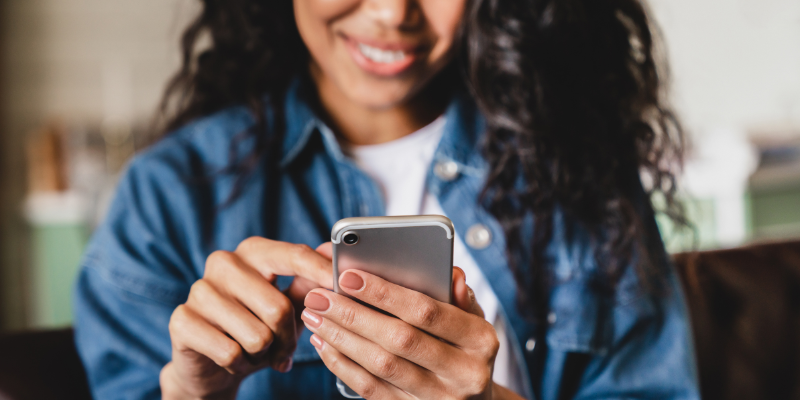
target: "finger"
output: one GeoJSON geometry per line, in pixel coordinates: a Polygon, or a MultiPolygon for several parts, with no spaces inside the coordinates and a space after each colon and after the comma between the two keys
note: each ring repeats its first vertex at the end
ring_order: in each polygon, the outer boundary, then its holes
{"type": "Polygon", "coordinates": [[[245,352],[251,356],[251,361],[255,364],[262,364],[267,358],[267,352],[274,340],[273,331],[262,321],[240,304],[220,294],[211,284],[204,280],[199,280],[192,287],[190,294],[190,299],[202,298],[202,300],[191,301],[187,302],[187,307],[217,328],[228,335],[240,345],[245,352]],[[202,307],[195,307],[194,304],[202,304],[202,307]]]}
{"type": "Polygon", "coordinates": [[[367,400],[414,399],[414,397],[393,385],[375,376],[340,352],[328,344],[316,334],[311,337],[310,341],[314,345],[327,368],[344,382],[349,387],[361,396],[367,400]]]}
{"type": "MultiPolygon", "coordinates": [[[[307,294],[312,290],[321,287],[317,283],[301,277],[295,277],[291,284],[289,286],[284,292],[294,304],[298,306],[302,305],[307,294]]],[[[295,307],[301,310],[303,307],[295,307]]]]}
{"type": "Polygon", "coordinates": [[[237,248],[235,252],[243,261],[258,271],[269,280],[273,279],[274,275],[293,276],[299,276],[312,281],[324,288],[333,289],[332,262],[305,244],[295,244],[271,240],[259,237],[252,237],[243,241],[237,248]]]}
{"type": "Polygon", "coordinates": [[[320,245],[315,250],[326,258],[330,260],[332,260],[333,254],[333,249],[332,244],[331,242],[327,242],[320,245]]]}
{"type": "MultiPolygon", "coordinates": [[[[292,282],[285,292],[295,305],[302,304],[307,294],[312,290],[316,288],[320,288],[321,286],[315,282],[305,278],[297,276],[292,282]]],[[[332,242],[326,242],[317,247],[316,251],[328,260],[332,259],[332,242]]]]}
{"type": "Polygon", "coordinates": [[[320,315],[346,330],[354,333],[376,344],[386,351],[434,372],[451,370],[453,365],[458,365],[469,360],[464,352],[443,341],[437,339],[399,319],[391,317],[369,308],[346,297],[324,290],[314,290],[306,298],[305,306],[315,315],[320,315]]]}
{"type": "Polygon", "coordinates": [[[232,374],[243,374],[248,372],[252,367],[243,357],[242,349],[239,344],[230,338],[195,312],[185,305],[181,305],[174,311],[169,324],[170,337],[173,344],[173,351],[182,352],[190,357],[173,357],[174,362],[178,363],[194,359],[198,356],[207,358],[220,367],[225,369],[232,374]]]}
{"type": "Polygon", "coordinates": [[[421,398],[434,398],[435,391],[440,387],[441,383],[435,374],[405,359],[387,351],[377,344],[360,336],[321,316],[307,310],[303,311],[303,319],[310,330],[325,342],[355,362],[375,376],[401,389],[421,398]]]}
{"type": "Polygon", "coordinates": [[[284,292],[292,303],[295,309],[294,321],[295,325],[295,332],[299,335],[304,328],[304,324],[300,318],[300,314],[304,308],[303,302],[307,294],[313,289],[319,288],[319,285],[313,282],[300,277],[295,277],[295,278],[290,285],[284,292]]]}
{"type": "Polygon", "coordinates": [[[465,327],[479,327],[486,328],[487,322],[479,316],[465,312],[453,305],[437,301],[421,293],[400,286],[368,273],[356,270],[347,270],[339,276],[339,285],[346,293],[355,298],[389,313],[412,325],[437,337],[463,348],[469,348],[484,339],[486,329],[465,329],[465,327]]]}
{"type": "Polygon", "coordinates": [[[466,276],[464,271],[458,267],[453,267],[453,294],[454,304],[461,309],[485,319],[485,315],[482,309],[478,303],[472,290],[466,283],[466,276]]]}
{"type": "MultiPolygon", "coordinates": [[[[215,283],[226,296],[234,299],[249,312],[251,318],[255,315],[271,332],[274,338],[266,357],[274,369],[285,372],[291,368],[291,356],[296,348],[297,340],[297,327],[295,310],[291,300],[257,272],[244,263],[239,257],[229,252],[230,256],[225,261],[224,268],[220,262],[215,266],[215,270],[207,272],[215,283]]],[[[243,345],[248,353],[252,353],[243,345]]]]}

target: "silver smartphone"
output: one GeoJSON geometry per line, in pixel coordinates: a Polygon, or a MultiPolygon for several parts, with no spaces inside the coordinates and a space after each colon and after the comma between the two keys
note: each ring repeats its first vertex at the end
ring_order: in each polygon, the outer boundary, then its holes
{"type": "MultiPolygon", "coordinates": [[[[422,293],[442,302],[451,303],[454,231],[453,223],[447,217],[438,215],[418,216],[360,217],[342,219],[333,226],[331,237],[333,248],[334,292],[344,294],[338,284],[339,275],[349,269],[357,269],[373,274],[393,283],[422,293]]],[[[361,397],[337,378],[337,388],[344,397],[357,399],[361,397]]]]}

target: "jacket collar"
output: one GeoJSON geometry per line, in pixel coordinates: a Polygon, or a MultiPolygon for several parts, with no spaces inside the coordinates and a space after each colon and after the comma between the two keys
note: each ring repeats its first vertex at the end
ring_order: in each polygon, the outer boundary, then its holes
{"type": "Polygon", "coordinates": [[[309,85],[305,79],[295,78],[286,93],[284,103],[285,131],[283,139],[283,149],[280,164],[281,169],[287,167],[302,151],[307,145],[312,134],[323,125],[322,121],[318,118],[311,108],[309,101],[309,85]]]}

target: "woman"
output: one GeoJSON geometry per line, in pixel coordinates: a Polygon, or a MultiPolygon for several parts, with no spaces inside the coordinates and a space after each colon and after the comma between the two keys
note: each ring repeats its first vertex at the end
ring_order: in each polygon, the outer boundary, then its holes
{"type": "Polygon", "coordinates": [[[337,399],[336,377],[367,399],[432,399],[699,398],[690,335],[679,286],[666,258],[648,199],[661,194],[674,209],[672,162],[680,153],[680,131],[660,98],[661,80],[655,68],[650,28],[642,4],[633,0],[203,0],[204,9],[183,37],[183,65],[164,97],[171,133],[129,165],[107,219],[90,244],[76,289],[77,341],[96,398],[337,399]],[[339,283],[350,295],[394,315],[396,320],[332,292],[330,229],[339,218],[354,216],[421,213],[446,214],[457,227],[453,305],[441,303],[357,270],[341,275],[339,283]],[[649,179],[647,191],[640,184],[640,172],[649,179]],[[208,36],[209,48],[197,50],[208,36]]]}

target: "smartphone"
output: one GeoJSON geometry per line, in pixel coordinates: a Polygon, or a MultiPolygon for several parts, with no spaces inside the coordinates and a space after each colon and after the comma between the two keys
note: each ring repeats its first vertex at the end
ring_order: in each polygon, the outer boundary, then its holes
{"type": "MultiPolygon", "coordinates": [[[[373,274],[393,283],[422,293],[441,302],[452,303],[452,284],[454,229],[452,222],[447,217],[439,215],[416,216],[360,217],[342,219],[334,225],[331,234],[333,252],[334,292],[345,295],[338,285],[339,275],[349,269],[357,269],[373,274]]],[[[357,399],[362,398],[337,378],[337,388],[344,397],[357,399]]]]}

